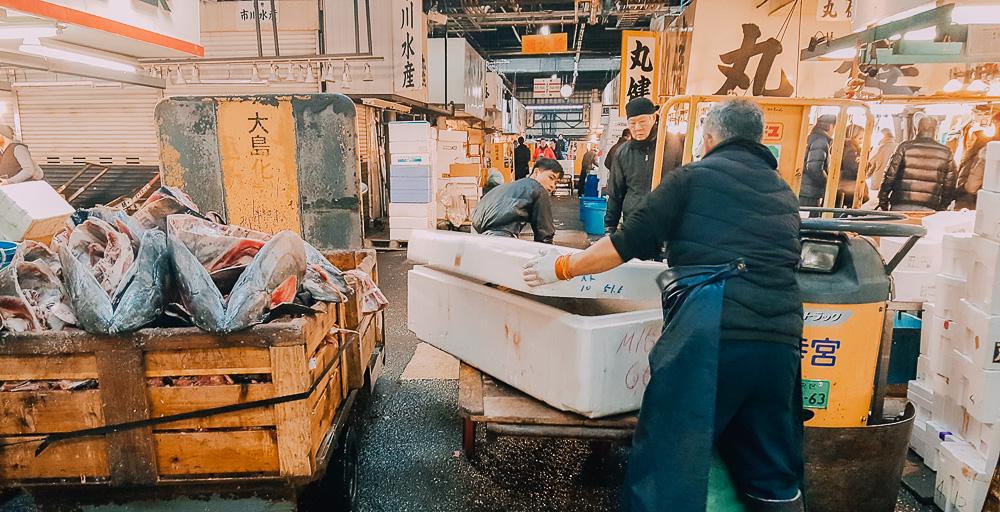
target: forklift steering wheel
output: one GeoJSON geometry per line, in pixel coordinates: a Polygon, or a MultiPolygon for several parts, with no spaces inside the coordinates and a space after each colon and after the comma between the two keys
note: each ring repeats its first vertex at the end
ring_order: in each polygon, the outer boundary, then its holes
{"type": "Polygon", "coordinates": [[[803,207],[799,211],[814,214],[832,213],[835,218],[819,218],[813,217],[802,219],[801,224],[801,231],[827,232],[849,232],[864,236],[885,237],[921,237],[926,235],[926,229],[919,225],[897,223],[908,218],[905,214],[894,212],[837,208],[803,207]]]}

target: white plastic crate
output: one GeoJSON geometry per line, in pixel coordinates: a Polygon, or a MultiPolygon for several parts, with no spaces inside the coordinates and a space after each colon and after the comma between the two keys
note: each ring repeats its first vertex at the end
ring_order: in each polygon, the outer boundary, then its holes
{"type": "Polygon", "coordinates": [[[959,403],[973,418],[983,423],[992,424],[1000,422],[1000,370],[987,370],[979,368],[970,359],[956,351],[959,366],[958,377],[953,377],[948,385],[959,393],[959,403]]]}
{"type": "Polygon", "coordinates": [[[941,272],[962,279],[967,279],[971,270],[972,262],[972,239],[974,235],[971,233],[950,233],[943,236],[942,241],[942,261],[941,272]]]}
{"type": "Polygon", "coordinates": [[[935,302],[936,271],[927,270],[921,271],[913,271],[897,270],[892,273],[893,289],[893,299],[899,301],[930,302],[935,302]]]}
{"type": "Polygon", "coordinates": [[[995,241],[1000,241],[1000,192],[994,192],[987,190],[980,190],[977,195],[975,229],[975,233],[995,241]]]}
{"type": "Polygon", "coordinates": [[[32,239],[47,243],[50,238],[65,227],[69,218],[75,211],[46,181],[29,181],[16,184],[0,186],[0,240],[17,241],[32,239]]]}
{"type": "MultiPolygon", "coordinates": [[[[919,240],[906,254],[900,264],[896,267],[896,271],[917,272],[929,271],[935,273],[940,271],[942,263],[942,239],[925,237],[919,240]]],[[[880,238],[879,243],[879,249],[886,262],[890,261],[900,250],[907,241],[907,238],[880,238]]]]}
{"type": "Polygon", "coordinates": [[[580,276],[570,280],[537,287],[530,287],[524,283],[522,275],[523,265],[543,251],[557,250],[564,254],[580,252],[576,249],[501,237],[494,237],[443,231],[415,231],[408,250],[408,257],[412,262],[494,284],[533,295],[555,297],[624,299],[639,301],[661,301],[661,294],[655,280],[667,267],[665,263],[630,261],[612,270],[599,274],[580,276]]]}
{"type": "Polygon", "coordinates": [[[972,265],[966,289],[966,299],[989,314],[994,315],[1000,314],[1000,274],[996,271],[1000,265],[1000,243],[994,241],[981,236],[977,236],[972,239],[972,265]]]}
{"type": "Polygon", "coordinates": [[[983,189],[994,192],[1000,192],[1000,142],[991,142],[987,144],[985,171],[983,189]]]}
{"type": "Polygon", "coordinates": [[[649,375],[648,352],[655,344],[662,328],[662,311],[656,302],[634,303],[617,300],[576,300],[561,298],[543,299],[510,292],[418,265],[408,273],[408,327],[417,337],[498,379],[554,407],[592,417],[600,417],[637,410],[649,375]]]}
{"type": "Polygon", "coordinates": [[[990,370],[1000,370],[1000,315],[990,315],[966,300],[962,300],[962,310],[964,333],[956,338],[957,350],[970,359],[975,367],[990,370]]]}
{"type": "Polygon", "coordinates": [[[947,442],[942,444],[940,452],[940,461],[936,476],[934,502],[944,512],[978,512],[982,510],[992,473],[987,471],[985,459],[969,443],[947,442]]]}

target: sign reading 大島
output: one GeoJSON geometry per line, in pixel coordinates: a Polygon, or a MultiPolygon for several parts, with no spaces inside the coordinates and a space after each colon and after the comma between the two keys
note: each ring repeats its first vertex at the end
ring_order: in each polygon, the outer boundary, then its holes
{"type": "Polygon", "coordinates": [[[639,31],[623,31],[622,38],[619,110],[623,113],[629,100],[641,97],[648,97],[656,104],[659,90],[659,72],[658,68],[660,60],[657,34],[653,32],[639,31]]]}

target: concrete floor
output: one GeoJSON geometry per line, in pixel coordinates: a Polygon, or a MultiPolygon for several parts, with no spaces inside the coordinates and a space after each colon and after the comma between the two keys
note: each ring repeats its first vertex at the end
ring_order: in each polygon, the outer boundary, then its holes
{"type": "MultiPolygon", "coordinates": [[[[613,450],[609,458],[599,463],[589,459],[593,448],[586,442],[502,438],[491,440],[480,439],[480,460],[474,465],[461,455],[461,425],[457,402],[457,380],[403,380],[399,378],[419,342],[406,328],[406,273],[410,267],[403,252],[380,253],[381,286],[392,304],[387,312],[387,365],[366,407],[359,408],[360,460],[360,488],[355,510],[396,512],[415,511],[617,511],[617,493],[623,477],[626,448],[613,450]]],[[[589,238],[580,231],[574,198],[556,200],[555,208],[561,232],[558,240],[566,245],[585,246],[589,238]]],[[[23,496],[0,507],[0,512],[35,512],[31,499],[23,496]]],[[[904,489],[897,511],[920,512],[935,510],[918,504],[904,489]]],[[[202,502],[197,511],[213,511],[211,504],[202,502]]],[[[191,508],[180,506],[176,511],[193,512],[191,508]]]]}

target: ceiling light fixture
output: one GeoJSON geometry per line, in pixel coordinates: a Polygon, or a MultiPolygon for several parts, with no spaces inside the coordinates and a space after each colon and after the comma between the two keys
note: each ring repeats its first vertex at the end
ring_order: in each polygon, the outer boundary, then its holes
{"type": "Polygon", "coordinates": [[[347,89],[350,88],[351,76],[350,68],[350,64],[345,59],[343,62],[343,71],[342,75],[343,89],[347,89]]]}
{"type": "Polygon", "coordinates": [[[263,83],[258,68],[256,64],[252,64],[251,69],[251,77],[250,79],[252,83],[263,83]]]}
{"type": "Polygon", "coordinates": [[[540,35],[546,36],[551,34],[551,28],[550,26],[546,24],[547,25],[543,25],[538,29],[537,34],[540,35]]]}
{"type": "Polygon", "coordinates": [[[328,60],[325,66],[325,71],[323,75],[323,81],[335,84],[337,82],[336,77],[334,70],[334,65],[332,61],[328,60]]]}
{"type": "Polygon", "coordinates": [[[93,66],[111,70],[129,73],[135,73],[137,68],[133,65],[127,63],[86,54],[42,45],[36,37],[32,39],[25,39],[23,43],[19,46],[19,51],[27,54],[93,66]]]}
{"type": "Polygon", "coordinates": [[[187,84],[183,73],[183,69],[181,66],[177,66],[174,84],[181,86],[187,84]]]}
{"type": "Polygon", "coordinates": [[[194,65],[192,68],[192,72],[191,76],[190,83],[195,83],[193,84],[201,83],[200,73],[200,69],[198,65],[194,65]]]}
{"type": "Polygon", "coordinates": [[[306,71],[304,81],[307,83],[313,83],[317,81],[316,76],[314,72],[313,65],[311,61],[307,61],[306,65],[305,63],[306,71]]]}
{"type": "Polygon", "coordinates": [[[365,64],[363,81],[370,82],[374,81],[374,78],[370,62],[365,64]]]}
{"type": "Polygon", "coordinates": [[[985,92],[988,88],[987,83],[980,79],[975,79],[968,86],[967,90],[971,92],[985,92]]]}
{"type": "Polygon", "coordinates": [[[952,93],[957,92],[963,88],[963,82],[955,78],[950,80],[943,86],[942,91],[948,93],[952,93]]]}

